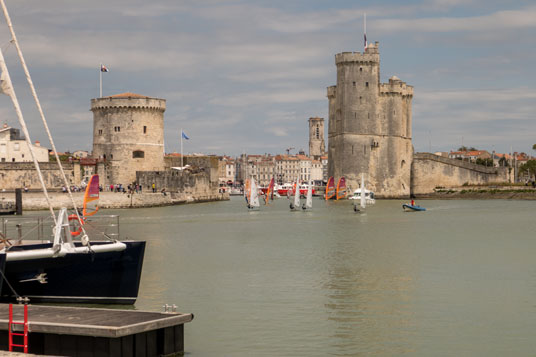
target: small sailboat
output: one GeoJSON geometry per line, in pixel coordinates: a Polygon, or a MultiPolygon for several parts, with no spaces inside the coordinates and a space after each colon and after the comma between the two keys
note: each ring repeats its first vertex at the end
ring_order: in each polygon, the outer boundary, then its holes
{"type": "Polygon", "coordinates": [[[252,178],[250,181],[250,189],[248,201],[248,206],[247,206],[249,210],[258,210],[260,206],[259,198],[258,193],[258,189],[255,180],[252,178]]]}
{"type": "Polygon", "coordinates": [[[299,186],[298,182],[296,182],[294,188],[294,197],[293,202],[290,203],[290,209],[293,210],[298,210],[300,207],[300,193],[299,186]]]}
{"type": "Polygon", "coordinates": [[[336,195],[336,200],[342,199],[346,198],[347,192],[346,182],[345,177],[341,177],[338,182],[337,184],[336,195]]]}
{"type": "Polygon", "coordinates": [[[336,193],[335,185],[334,182],[334,178],[333,176],[329,178],[326,186],[325,199],[328,200],[334,197],[336,193]]]}
{"type": "MultiPolygon", "coordinates": [[[[360,197],[360,206],[363,211],[366,207],[366,198],[365,194],[362,194],[360,197]]],[[[362,174],[361,179],[361,192],[366,192],[365,186],[364,175],[365,174],[362,174]]],[[[357,207],[357,203],[355,200],[354,202],[354,211],[358,212],[359,210],[359,208],[357,207]]]]}
{"type": "Polygon", "coordinates": [[[306,201],[302,206],[302,208],[303,210],[312,209],[312,204],[313,186],[312,181],[309,181],[306,197],[306,201]]]}

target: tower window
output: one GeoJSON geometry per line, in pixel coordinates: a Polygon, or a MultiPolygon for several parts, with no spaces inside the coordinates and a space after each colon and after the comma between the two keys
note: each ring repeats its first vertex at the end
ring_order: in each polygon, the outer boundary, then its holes
{"type": "Polygon", "coordinates": [[[360,95],[359,99],[359,103],[362,104],[362,98],[360,95]]]}
{"type": "Polygon", "coordinates": [[[355,81],[351,82],[353,83],[353,87],[356,87],[356,82],[355,81]]]}
{"type": "Polygon", "coordinates": [[[135,158],[144,158],[144,151],[139,151],[139,150],[137,151],[133,151],[133,153],[132,157],[135,158]]]}
{"type": "Polygon", "coordinates": [[[102,129],[99,129],[98,132],[99,135],[102,135],[103,131],[102,129]]]}
{"type": "Polygon", "coordinates": [[[359,70],[361,73],[363,70],[363,68],[361,66],[359,70]]]}
{"type": "Polygon", "coordinates": [[[143,133],[146,134],[147,132],[147,126],[143,126],[143,133]]]}
{"type": "Polygon", "coordinates": [[[365,85],[368,89],[369,86],[369,82],[365,82],[365,85]]]}
{"type": "Polygon", "coordinates": [[[115,132],[120,132],[120,126],[115,126],[114,129],[115,132]]]}

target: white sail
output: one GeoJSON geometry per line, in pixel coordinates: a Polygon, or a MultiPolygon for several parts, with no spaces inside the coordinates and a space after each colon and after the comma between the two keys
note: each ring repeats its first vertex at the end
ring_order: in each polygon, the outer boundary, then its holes
{"type": "Polygon", "coordinates": [[[367,207],[366,206],[366,191],[365,187],[364,174],[362,174],[361,181],[361,189],[360,206],[363,208],[367,207]]]}
{"type": "Polygon", "coordinates": [[[258,189],[255,181],[252,177],[251,182],[251,188],[250,201],[250,205],[253,207],[260,207],[260,204],[258,194],[258,189]]]}
{"type": "Polygon", "coordinates": [[[305,205],[308,209],[312,208],[312,192],[313,186],[312,181],[309,181],[307,193],[306,199],[306,203],[305,205]]]}
{"type": "Polygon", "coordinates": [[[299,183],[297,180],[295,187],[294,203],[294,207],[297,209],[299,209],[300,205],[300,194],[299,183]]]}

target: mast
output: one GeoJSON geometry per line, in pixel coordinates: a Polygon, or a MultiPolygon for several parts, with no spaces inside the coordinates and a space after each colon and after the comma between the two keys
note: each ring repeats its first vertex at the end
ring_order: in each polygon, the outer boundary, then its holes
{"type": "MultiPolygon", "coordinates": [[[[27,66],[20,47],[6,6],[4,0],[0,0],[1,5],[4,13],[5,18],[18,54],[34,99],[39,112],[46,132],[57,162],[65,185],[75,212],[75,213],[80,222],[81,218],[79,215],[78,210],[70,189],[70,185],[64,171],[51,134],[41,106],[27,66]]],[[[55,222],[56,220],[44,183],[41,178],[44,192],[55,222]]],[[[41,174],[37,161],[34,159],[35,164],[40,176],[41,174]]],[[[27,143],[32,151],[31,141],[27,143]]],[[[29,135],[25,133],[27,140],[29,140],[29,135]]],[[[82,227],[85,236],[86,234],[84,228],[82,227]]],[[[21,121],[22,113],[21,114],[21,118],[19,118],[19,122],[21,121]]],[[[31,156],[34,156],[33,151],[31,156]]],[[[2,63],[3,62],[3,55],[2,58],[2,63]]],[[[22,119],[23,123],[24,119],[22,119]]],[[[7,74],[7,67],[6,72],[7,74]]],[[[20,113],[20,106],[19,111],[20,113]]]]}
{"type": "Polygon", "coordinates": [[[4,59],[2,51],[0,49],[0,63],[2,87],[2,92],[10,97],[14,106],[21,128],[23,132],[35,166],[38,174],[39,179],[53,219],[56,225],[56,219],[44,181],[40,167],[36,157],[25,121],[22,114],[18,100],[14,91],[10,76],[6,65],[4,59]]]}

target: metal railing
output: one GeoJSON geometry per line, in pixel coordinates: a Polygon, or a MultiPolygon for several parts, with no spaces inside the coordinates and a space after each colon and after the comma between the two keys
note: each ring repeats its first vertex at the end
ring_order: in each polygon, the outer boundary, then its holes
{"type": "MultiPolygon", "coordinates": [[[[25,216],[13,217],[0,217],[0,239],[8,239],[12,245],[21,240],[30,241],[53,241],[54,222],[50,216],[25,216]]],[[[98,215],[93,217],[87,217],[84,221],[84,229],[89,237],[90,241],[115,240],[119,239],[119,215],[98,215]]],[[[79,228],[79,223],[75,216],[71,216],[70,223],[72,232],[76,232],[79,228]]],[[[73,235],[74,242],[81,237],[73,235]]]]}

